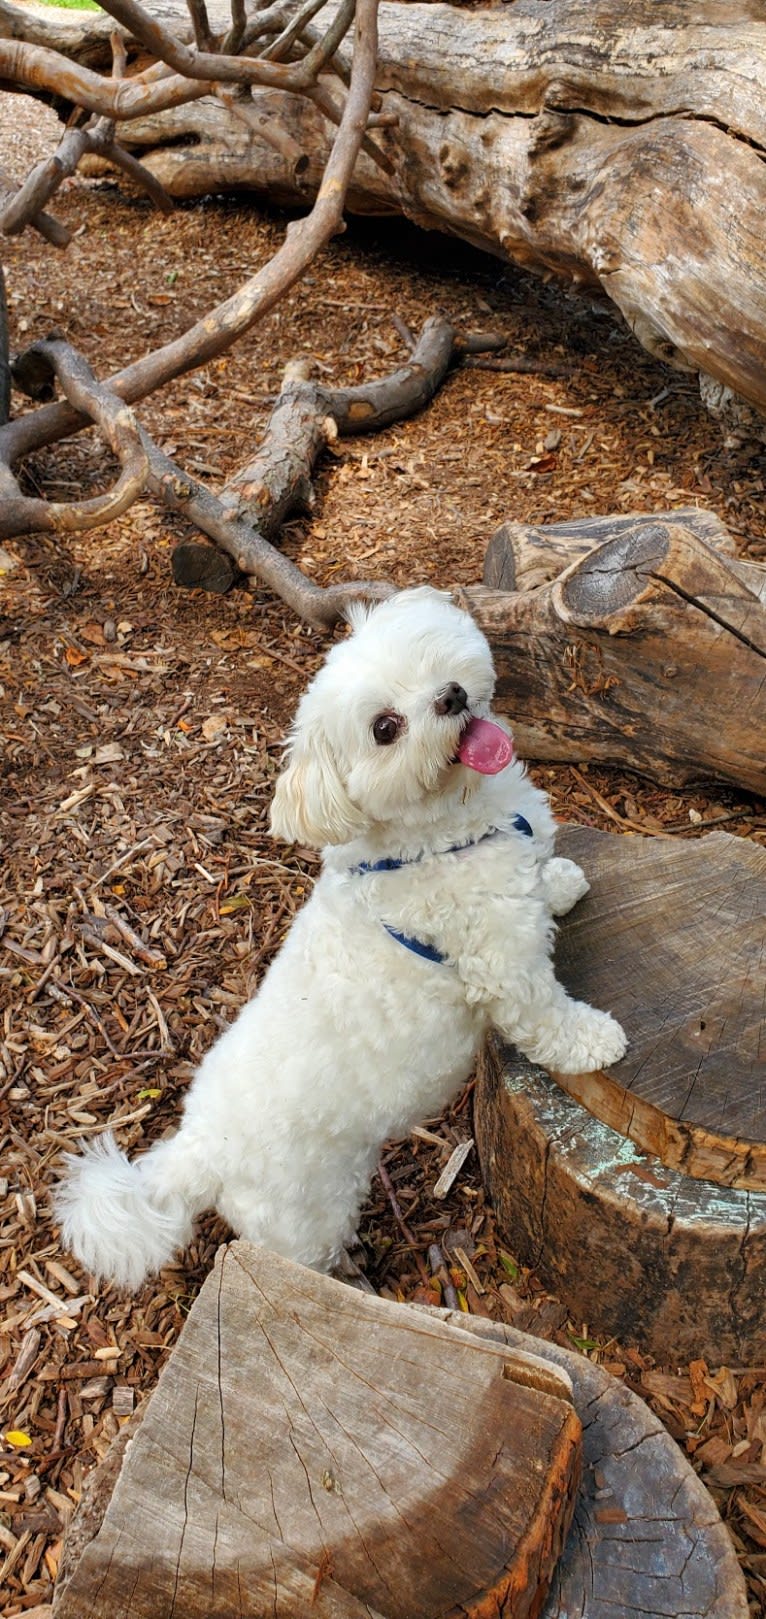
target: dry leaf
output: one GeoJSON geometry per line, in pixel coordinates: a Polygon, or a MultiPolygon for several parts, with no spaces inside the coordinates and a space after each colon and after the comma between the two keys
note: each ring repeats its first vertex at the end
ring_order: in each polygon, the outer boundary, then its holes
{"type": "Polygon", "coordinates": [[[736,1381],[729,1369],[722,1366],[714,1376],[708,1376],[703,1380],[706,1388],[714,1394],[719,1404],[726,1410],[732,1410],[737,1406],[738,1394],[736,1381]]]}

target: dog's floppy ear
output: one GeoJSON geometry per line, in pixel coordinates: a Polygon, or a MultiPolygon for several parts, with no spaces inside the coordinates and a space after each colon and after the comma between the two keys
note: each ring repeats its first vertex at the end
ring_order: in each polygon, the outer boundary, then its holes
{"type": "Polygon", "coordinates": [[[294,737],[289,747],[286,765],[277,781],[270,817],[270,828],[273,835],[287,842],[298,842],[317,848],[346,842],[363,829],[365,821],[346,793],[328,740],[321,727],[315,726],[309,731],[300,731],[294,737]]]}

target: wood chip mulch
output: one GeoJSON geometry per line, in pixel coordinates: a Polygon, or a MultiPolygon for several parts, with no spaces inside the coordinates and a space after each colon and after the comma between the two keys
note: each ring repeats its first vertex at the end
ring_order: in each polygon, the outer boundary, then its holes
{"type": "MultiPolygon", "coordinates": [[[[149,1396],[226,1230],[208,1217],[183,1263],[129,1298],[95,1287],[60,1247],[47,1202],[59,1152],[115,1123],[131,1150],[171,1128],[194,1065],[249,992],[309,889],[317,866],[306,850],[283,851],[266,836],[267,808],[287,720],[324,647],[265,593],[185,594],[173,588],[168,557],[181,530],[147,500],[107,530],[57,543],[33,537],[0,550],[0,697],[3,727],[0,900],[0,1614],[47,1616],[64,1533],[87,1474],[137,1403],[149,1396]]],[[[170,452],[215,484],[244,459],[258,436],[286,360],[310,352],[323,379],[349,382],[393,368],[402,355],[393,315],[415,329],[437,309],[466,329],[497,327],[539,369],[530,373],[464,372],[454,375],[425,415],[375,438],[339,444],[323,465],[314,520],[289,526],[285,548],[318,580],[364,575],[447,585],[479,580],[487,541],[500,520],[552,521],[574,515],[699,504],[719,513],[751,560],[766,558],[763,455],[726,447],[687,378],[656,366],[610,314],[460,246],[389,223],[355,223],[312,268],[302,285],[232,354],[171,386],[139,412],[170,452]]],[[[387,1150],[360,1228],[368,1279],[393,1299],[451,1302],[581,1350],[645,1397],[711,1488],[742,1558],[755,1614],[766,1611],[766,1367],[658,1366],[635,1349],[601,1341],[518,1263],[486,1204],[471,1146],[470,1086],[453,1110],[387,1150]]],[[[181,330],[238,284],[280,241],[285,219],[243,200],[215,199],[163,217],[112,184],[75,179],[56,198],[56,213],[81,232],[63,255],[28,234],[5,244],[14,345],[58,329],[84,349],[99,375],[181,330]]],[[[603,768],[536,768],[560,815],[601,827],[696,836],[709,825],[763,841],[765,806],[723,787],[671,792],[603,768]]],[[[52,144],[51,114],[5,95],[0,98],[0,162],[19,178],[52,144]]],[[[40,455],[32,472],[51,494],[89,493],[103,476],[103,452],[90,434],[40,455]]]]}

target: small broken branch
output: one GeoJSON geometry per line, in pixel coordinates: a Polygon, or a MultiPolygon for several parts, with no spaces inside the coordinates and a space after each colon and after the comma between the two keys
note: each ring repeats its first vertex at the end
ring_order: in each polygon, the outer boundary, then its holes
{"type": "Polygon", "coordinates": [[[267,538],[274,534],[292,512],[310,510],[313,502],[311,479],[314,463],[323,448],[337,437],[379,431],[424,409],[433,398],[461,347],[450,324],[440,317],[433,317],[426,322],[409,361],[387,378],[346,388],[329,389],[309,380],[304,365],[287,367],[283,386],[271,416],[264,441],[256,457],[237,473],[221,493],[222,504],[238,517],[246,516],[267,538]]]}
{"type": "Polygon", "coordinates": [[[0,212],[0,231],[9,236],[20,234],[26,226],[40,217],[42,209],[66,179],[74,173],[83,155],[89,153],[106,157],[143,188],[162,211],[171,212],[175,205],[164,188],[135,157],[125,151],[114,139],[114,120],[100,117],[84,126],[67,130],[54,154],[36,166],[24,182],[5,203],[0,212]]]}

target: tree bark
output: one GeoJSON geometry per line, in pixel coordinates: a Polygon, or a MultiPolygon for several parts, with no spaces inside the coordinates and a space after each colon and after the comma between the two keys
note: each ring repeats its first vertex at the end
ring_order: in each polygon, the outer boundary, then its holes
{"type": "MultiPolygon", "coordinates": [[[[766,266],[762,251],[762,222],[766,209],[766,114],[761,90],[766,76],[766,22],[755,7],[747,16],[717,0],[674,0],[660,7],[617,0],[527,0],[512,8],[462,9],[417,3],[382,5],[377,79],[383,119],[395,118],[395,127],[375,130],[376,143],[396,166],[392,175],[364,155],[358,163],[348,206],[370,212],[401,212],[422,226],[455,234],[491,252],[607,293],[651,353],[704,377],[707,397],[725,412],[732,391],[760,412],[766,410],[766,266]]],[[[273,90],[254,88],[245,120],[236,107],[207,96],[154,118],[117,127],[120,143],[145,147],[144,163],[176,198],[237,186],[267,191],[280,200],[303,200],[317,188],[328,145],[328,125],[316,106],[273,90]],[[296,175],[295,150],[307,158],[296,175]]],[[[0,29],[38,38],[93,66],[101,24],[29,21],[33,9],[1,0],[0,29]]],[[[757,416],[739,413],[741,430],[761,431],[757,416]]]]}

